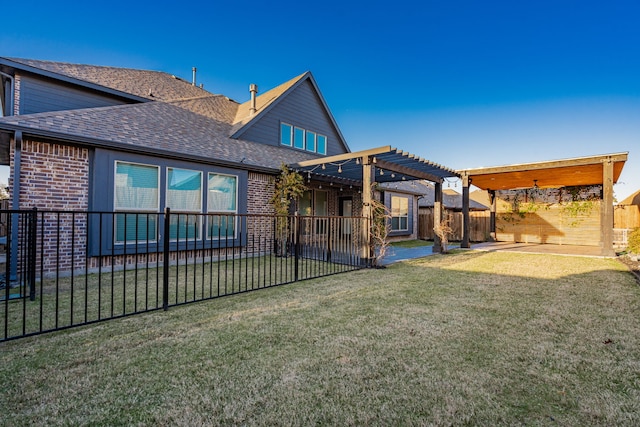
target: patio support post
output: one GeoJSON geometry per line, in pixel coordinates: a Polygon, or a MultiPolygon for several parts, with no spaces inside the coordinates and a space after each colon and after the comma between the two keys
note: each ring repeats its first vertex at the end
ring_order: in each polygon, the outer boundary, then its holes
{"type": "Polygon", "coordinates": [[[372,211],[371,207],[372,197],[372,186],[375,180],[374,175],[375,169],[369,156],[363,156],[361,159],[363,173],[362,188],[362,216],[364,217],[363,221],[366,223],[361,228],[361,258],[365,265],[370,266],[372,261],[371,244],[371,231],[372,211]]]}
{"type": "MultiPolygon", "coordinates": [[[[440,182],[435,182],[434,208],[434,212],[433,216],[434,220],[434,231],[442,221],[442,202],[443,198],[442,183],[440,182]]],[[[434,244],[432,250],[435,253],[442,253],[442,243],[440,237],[434,232],[434,244]]]]}
{"type": "Polygon", "coordinates": [[[466,173],[462,175],[462,203],[463,225],[463,235],[462,237],[461,248],[470,248],[470,226],[469,203],[469,187],[471,180],[468,174],[466,173]]]}
{"type": "Polygon", "coordinates": [[[613,178],[614,172],[612,159],[610,158],[603,161],[603,197],[601,211],[601,232],[602,256],[612,257],[616,255],[613,249],[613,229],[614,223],[613,200],[613,178]]]}
{"type": "Polygon", "coordinates": [[[496,213],[497,203],[495,195],[495,190],[488,190],[489,199],[490,203],[490,226],[489,233],[490,231],[490,236],[489,240],[495,242],[496,240],[496,213]]]}

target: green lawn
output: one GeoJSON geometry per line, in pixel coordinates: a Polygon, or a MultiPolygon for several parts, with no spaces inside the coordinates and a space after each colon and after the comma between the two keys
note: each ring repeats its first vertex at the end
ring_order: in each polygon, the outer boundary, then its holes
{"type": "Polygon", "coordinates": [[[640,425],[640,286],[617,260],[538,255],[464,251],[396,264],[381,270],[363,270],[176,308],[0,344],[0,425],[444,425],[640,425]]]}
{"type": "Polygon", "coordinates": [[[391,246],[395,247],[410,248],[426,246],[433,246],[433,241],[428,241],[417,239],[413,240],[401,241],[391,243],[391,246]]]}

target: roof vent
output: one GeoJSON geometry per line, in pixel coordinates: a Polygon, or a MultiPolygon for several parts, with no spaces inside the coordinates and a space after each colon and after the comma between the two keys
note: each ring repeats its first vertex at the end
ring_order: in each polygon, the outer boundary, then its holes
{"type": "Polygon", "coordinates": [[[196,67],[192,67],[192,86],[196,86],[196,71],[197,71],[196,67]]]}
{"type": "Polygon", "coordinates": [[[249,89],[251,95],[250,106],[250,116],[254,115],[257,111],[256,104],[256,95],[258,91],[258,88],[256,84],[250,84],[249,89]]]}

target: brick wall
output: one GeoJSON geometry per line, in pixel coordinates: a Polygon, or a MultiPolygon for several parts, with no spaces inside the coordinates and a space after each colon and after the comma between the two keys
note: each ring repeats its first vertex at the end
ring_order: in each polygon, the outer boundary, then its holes
{"type": "Polygon", "coordinates": [[[89,149],[30,140],[24,140],[22,146],[20,188],[20,209],[26,209],[36,207],[40,209],[55,210],[88,210],[89,166],[89,149]]]}
{"type": "MultiPolygon", "coordinates": [[[[26,139],[22,143],[19,205],[20,209],[37,208],[43,210],[86,211],[88,207],[89,169],[89,149],[26,139]]],[[[55,230],[48,233],[42,240],[42,251],[37,254],[38,260],[43,257],[43,270],[48,271],[57,270],[64,271],[83,268],[85,262],[87,221],[85,216],[66,212],[64,213],[48,213],[38,216],[38,228],[43,227],[47,230],[55,230]]],[[[11,145],[11,174],[14,170],[15,144],[11,145]]]]}

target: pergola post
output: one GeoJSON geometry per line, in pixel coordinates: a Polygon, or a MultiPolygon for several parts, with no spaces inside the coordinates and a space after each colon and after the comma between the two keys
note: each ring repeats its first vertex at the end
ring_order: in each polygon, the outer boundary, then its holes
{"type": "Polygon", "coordinates": [[[362,187],[362,215],[364,223],[361,229],[361,257],[365,265],[371,265],[372,254],[371,251],[372,205],[372,187],[375,177],[375,169],[369,156],[362,156],[361,161],[363,174],[362,187]]]}
{"type": "Polygon", "coordinates": [[[612,257],[616,255],[613,249],[613,231],[614,223],[613,200],[613,177],[614,173],[613,164],[611,157],[603,161],[603,197],[601,211],[601,232],[602,256],[612,257]]]}
{"type": "Polygon", "coordinates": [[[432,250],[435,253],[441,253],[443,248],[441,240],[436,231],[440,224],[442,220],[442,211],[443,191],[441,182],[435,182],[434,188],[435,192],[434,199],[434,210],[433,214],[434,228],[434,244],[432,250]]]}
{"type": "Polygon", "coordinates": [[[488,190],[489,199],[490,203],[490,221],[489,230],[490,236],[489,240],[493,242],[497,241],[496,238],[496,215],[497,205],[496,194],[495,190],[488,190]]]}
{"type": "Polygon", "coordinates": [[[467,173],[462,175],[462,203],[463,225],[463,233],[461,245],[461,248],[470,248],[470,226],[469,203],[469,187],[471,179],[467,173]]]}

